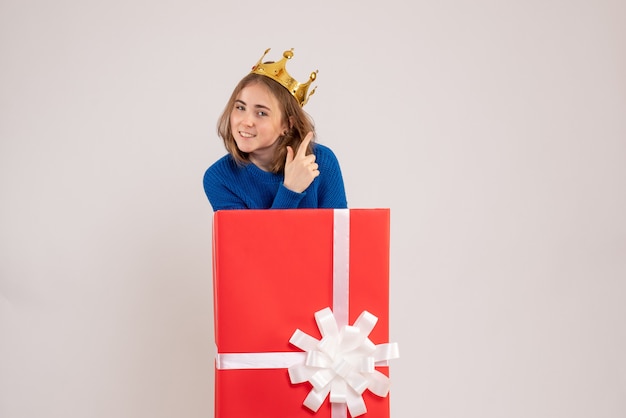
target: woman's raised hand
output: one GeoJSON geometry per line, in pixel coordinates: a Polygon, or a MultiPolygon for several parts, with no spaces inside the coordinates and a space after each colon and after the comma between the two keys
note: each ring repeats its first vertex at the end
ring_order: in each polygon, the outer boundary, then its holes
{"type": "Polygon", "coordinates": [[[284,186],[290,190],[301,194],[313,181],[320,173],[318,169],[318,165],[315,161],[316,158],[314,154],[306,155],[306,151],[310,142],[313,137],[313,133],[309,132],[301,143],[295,156],[292,147],[288,146],[286,160],[284,175],[284,186]]]}

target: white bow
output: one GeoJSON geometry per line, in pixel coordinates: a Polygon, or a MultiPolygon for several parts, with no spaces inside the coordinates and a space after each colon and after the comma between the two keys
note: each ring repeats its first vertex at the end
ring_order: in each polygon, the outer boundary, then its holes
{"type": "Polygon", "coordinates": [[[361,394],[367,389],[379,397],[386,397],[389,391],[390,381],[388,377],[375,369],[375,365],[386,365],[387,360],[399,358],[398,343],[391,343],[375,345],[368,337],[379,318],[364,310],[352,326],[346,325],[340,328],[331,309],[327,307],[315,313],[315,318],[322,336],[319,340],[297,329],[290,339],[290,343],[306,352],[306,360],[302,363],[296,364],[288,368],[290,379],[293,384],[309,381],[313,387],[302,404],[316,413],[329,394],[331,403],[345,403],[353,418],[368,412],[361,394]]]}

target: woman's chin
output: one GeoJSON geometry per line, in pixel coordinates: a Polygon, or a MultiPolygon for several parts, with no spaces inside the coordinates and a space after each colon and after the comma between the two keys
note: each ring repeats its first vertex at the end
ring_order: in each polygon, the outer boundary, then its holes
{"type": "Polygon", "coordinates": [[[238,149],[242,152],[245,153],[249,153],[253,151],[255,149],[254,148],[251,144],[246,141],[238,140],[240,141],[235,141],[238,149]]]}

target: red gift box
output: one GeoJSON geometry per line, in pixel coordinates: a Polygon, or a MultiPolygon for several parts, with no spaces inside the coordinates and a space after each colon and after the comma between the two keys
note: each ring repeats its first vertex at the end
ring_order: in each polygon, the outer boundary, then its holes
{"type": "MultiPolygon", "coordinates": [[[[330,403],[327,398],[316,413],[302,404],[313,387],[308,383],[292,384],[285,362],[306,354],[288,341],[297,329],[317,339],[322,339],[314,314],[328,306],[334,311],[339,323],[353,324],[364,310],[379,318],[368,337],[374,345],[388,343],[389,277],[389,209],[295,209],[291,210],[239,210],[219,211],[214,214],[213,241],[214,312],[217,353],[215,377],[215,418],[253,417],[258,418],[335,418],[347,415],[345,404],[330,403]],[[266,366],[254,364],[265,353],[276,358],[276,365],[266,366]],[[244,356],[243,365],[227,366],[229,355],[244,356]],[[344,275],[342,282],[336,278],[344,275]],[[251,353],[252,359],[245,357],[251,353]]],[[[382,397],[366,391],[361,394],[368,411],[362,417],[389,418],[389,396],[382,397]]],[[[388,376],[388,366],[376,366],[377,370],[388,376]]]]}

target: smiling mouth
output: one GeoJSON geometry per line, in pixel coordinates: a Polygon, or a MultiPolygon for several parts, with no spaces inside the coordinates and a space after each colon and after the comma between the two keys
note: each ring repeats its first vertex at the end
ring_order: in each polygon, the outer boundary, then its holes
{"type": "Polygon", "coordinates": [[[238,131],[241,137],[242,136],[244,138],[253,138],[255,135],[248,133],[249,132],[238,131]]]}

